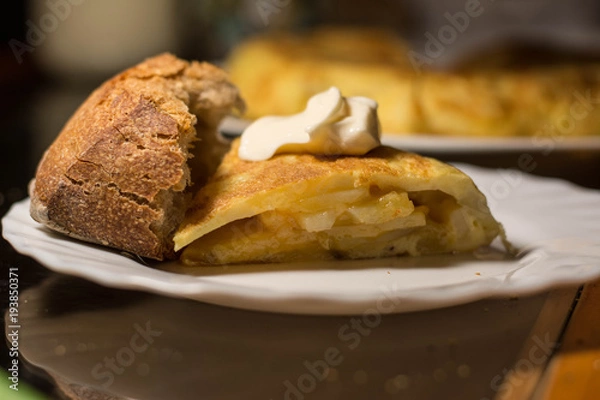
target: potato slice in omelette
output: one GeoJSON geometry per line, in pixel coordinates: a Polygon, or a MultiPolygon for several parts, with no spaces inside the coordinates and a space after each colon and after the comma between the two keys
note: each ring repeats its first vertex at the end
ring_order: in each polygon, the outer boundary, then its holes
{"type": "Polygon", "coordinates": [[[370,258],[403,255],[418,255],[470,251],[491,243],[494,238],[503,234],[502,227],[491,214],[484,196],[469,177],[456,168],[433,159],[383,146],[378,147],[364,156],[318,156],[307,154],[280,154],[264,161],[245,161],[238,157],[239,140],[236,140],[214,176],[196,195],[184,221],[174,236],[176,250],[182,250],[181,259],[184,264],[190,265],[370,258]]]}

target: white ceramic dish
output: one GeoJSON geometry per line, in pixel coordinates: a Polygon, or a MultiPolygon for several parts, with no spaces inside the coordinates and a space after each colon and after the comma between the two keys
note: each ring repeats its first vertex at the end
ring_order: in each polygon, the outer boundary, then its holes
{"type": "Polygon", "coordinates": [[[20,252],[30,256],[54,271],[78,276],[110,287],[141,290],[239,308],[285,313],[320,314],[398,313],[451,306],[489,297],[526,295],[560,286],[581,284],[600,277],[600,192],[581,188],[563,181],[536,177],[512,170],[489,170],[466,165],[459,165],[478,185],[486,195],[493,213],[504,225],[511,241],[524,252],[517,258],[505,257],[497,244],[476,254],[299,264],[251,265],[186,269],[173,262],[148,266],[109,249],[80,242],[49,231],[32,220],[28,214],[29,199],[15,204],[2,221],[4,237],[20,252]]]}
{"type": "Polygon", "coordinates": [[[409,151],[420,152],[453,153],[466,152],[470,153],[495,152],[540,152],[544,153],[565,150],[600,150],[600,136],[566,137],[559,138],[541,137],[485,137],[481,138],[471,137],[453,137],[425,134],[419,134],[397,135],[384,133],[381,140],[383,144],[409,151]]]}

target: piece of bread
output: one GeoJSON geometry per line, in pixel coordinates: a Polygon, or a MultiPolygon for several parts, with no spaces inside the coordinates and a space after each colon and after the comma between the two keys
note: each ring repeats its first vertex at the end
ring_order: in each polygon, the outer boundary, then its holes
{"type": "Polygon", "coordinates": [[[187,62],[169,54],[162,54],[147,60],[117,75],[96,89],[72,116],[40,162],[35,179],[30,186],[31,217],[52,229],[82,240],[116,248],[144,257],[160,260],[174,257],[172,235],[182,220],[189,201],[191,184],[202,184],[216,168],[228,145],[218,142],[217,127],[221,119],[235,109],[241,110],[244,106],[236,87],[230,83],[225,72],[209,63],[187,62]]]}

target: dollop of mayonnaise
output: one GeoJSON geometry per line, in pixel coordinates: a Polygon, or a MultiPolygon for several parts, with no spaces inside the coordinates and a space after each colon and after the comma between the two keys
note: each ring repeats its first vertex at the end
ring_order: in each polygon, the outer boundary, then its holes
{"type": "Polygon", "coordinates": [[[364,97],[343,97],[339,89],[334,86],[326,91],[317,94],[310,98],[304,111],[291,116],[271,116],[260,118],[245,129],[242,135],[238,155],[242,160],[257,161],[269,159],[277,153],[306,153],[322,155],[363,155],[380,145],[380,125],[377,115],[377,104],[374,100],[364,97]]]}

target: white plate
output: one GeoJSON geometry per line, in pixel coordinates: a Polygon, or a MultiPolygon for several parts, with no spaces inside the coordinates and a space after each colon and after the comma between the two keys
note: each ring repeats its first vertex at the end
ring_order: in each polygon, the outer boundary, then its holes
{"type": "Polygon", "coordinates": [[[409,151],[420,152],[450,153],[467,152],[471,153],[478,152],[513,152],[517,151],[528,152],[551,152],[557,150],[600,150],[600,136],[566,137],[505,137],[454,137],[426,134],[384,134],[381,139],[383,144],[409,151]]]}
{"type": "MultiPolygon", "coordinates": [[[[383,133],[381,139],[383,144],[409,151],[420,152],[451,153],[467,152],[471,153],[478,152],[512,152],[516,151],[531,152],[551,152],[557,150],[600,150],[600,136],[567,137],[555,136],[511,137],[468,137],[446,136],[423,133],[401,134],[383,133]]],[[[250,122],[246,120],[233,117],[226,117],[221,126],[221,130],[231,135],[240,135],[250,122]]]]}
{"type": "Polygon", "coordinates": [[[600,277],[600,192],[581,188],[564,181],[535,177],[513,170],[490,170],[459,164],[487,196],[493,213],[504,225],[513,244],[526,251],[518,258],[507,258],[495,246],[472,255],[441,256],[301,264],[284,264],[196,268],[185,274],[177,263],[159,263],[149,267],[109,249],[83,243],[51,232],[32,220],[28,214],[29,199],[14,205],[2,221],[4,237],[20,252],[30,256],[54,271],[79,276],[110,287],[143,290],[172,296],[189,298],[216,304],[263,311],[309,314],[345,314],[406,312],[450,306],[490,297],[526,295],[560,286],[581,284],[600,277]]]}

